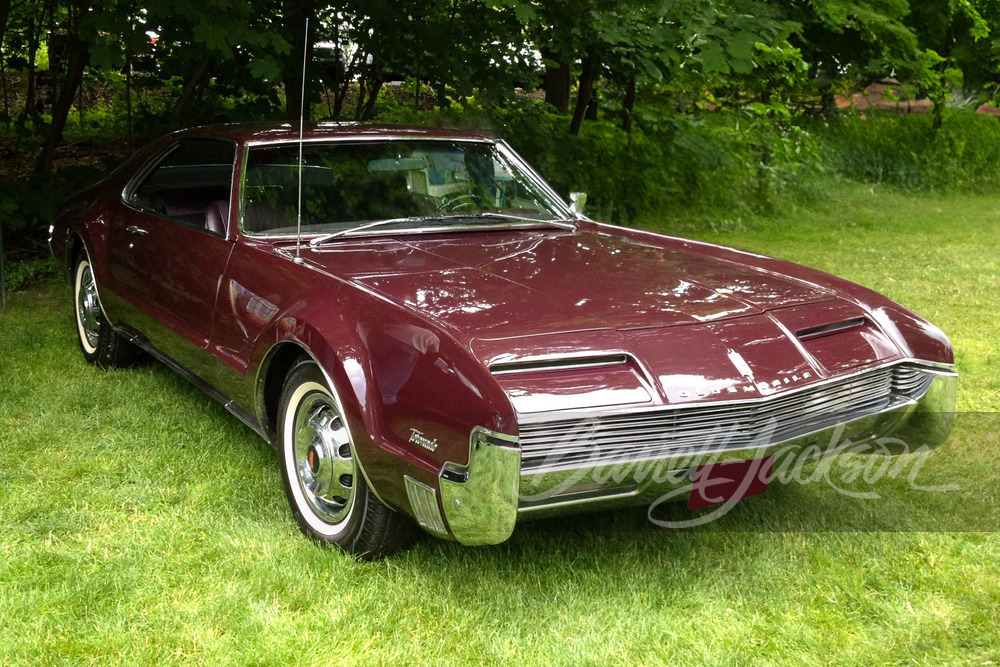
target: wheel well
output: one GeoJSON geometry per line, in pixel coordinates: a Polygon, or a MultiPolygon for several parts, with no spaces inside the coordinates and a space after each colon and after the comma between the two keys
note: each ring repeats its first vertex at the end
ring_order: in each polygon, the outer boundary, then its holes
{"type": "Polygon", "coordinates": [[[262,408],[261,425],[272,441],[276,443],[278,405],[286,377],[293,366],[301,359],[308,356],[304,349],[295,343],[285,343],[270,352],[266,362],[264,378],[258,390],[259,398],[262,408]]]}
{"type": "Polygon", "coordinates": [[[66,250],[65,265],[67,277],[71,282],[73,278],[72,273],[78,258],[83,251],[84,245],[82,239],[78,234],[74,233],[68,239],[66,250]]]}

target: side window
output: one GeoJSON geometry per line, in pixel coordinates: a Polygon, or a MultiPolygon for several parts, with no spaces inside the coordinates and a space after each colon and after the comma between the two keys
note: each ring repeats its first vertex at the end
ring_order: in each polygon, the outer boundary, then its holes
{"type": "Polygon", "coordinates": [[[137,208],[196,227],[202,227],[215,234],[224,235],[226,230],[236,146],[226,141],[192,139],[181,141],[143,178],[131,186],[126,195],[127,202],[137,208]]]}

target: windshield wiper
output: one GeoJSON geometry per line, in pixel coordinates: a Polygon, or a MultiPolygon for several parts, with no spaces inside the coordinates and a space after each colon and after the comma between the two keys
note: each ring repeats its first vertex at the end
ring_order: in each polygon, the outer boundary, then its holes
{"type": "Polygon", "coordinates": [[[310,247],[315,247],[327,241],[346,235],[378,227],[395,224],[419,222],[434,221],[439,221],[443,219],[443,216],[437,215],[426,215],[424,216],[414,216],[394,218],[374,221],[355,227],[344,229],[338,231],[313,238],[309,243],[310,247]]]}
{"type": "Polygon", "coordinates": [[[316,247],[330,240],[379,227],[405,223],[415,223],[432,221],[446,223],[473,220],[527,222],[540,225],[550,225],[574,231],[577,229],[576,225],[566,220],[553,220],[539,219],[496,212],[481,212],[473,214],[449,215],[445,216],[439,215],[410,216],[373,221],[359,226],[345,229],[313,238],[309,243],[310,247],[316,247]]]}
{"type": "Polygon", "coordinates": [[[498,212],[488,211],[478,213],[448,216],[448,218],[485,220],[512,221],[527,222],[544,225],[551,225],[570,230],[576,231],[577,226],[568,220],[554,219],[541,219],[498,212]]]}

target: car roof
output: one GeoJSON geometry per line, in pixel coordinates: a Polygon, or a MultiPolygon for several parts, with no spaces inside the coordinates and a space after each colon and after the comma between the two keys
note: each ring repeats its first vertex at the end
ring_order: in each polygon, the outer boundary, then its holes
{"type": "MultiPolygon", "coordinates": [[[[303,139],[310,141],[329,139],[333,140],[354,139],[402,138],[409,139],[433,139],[494,140],[488,133],[427,127],[349,122],[310,122],[303,125],[303,139]]],[[[299,141],[299,127],[297,123],[255,122],[196,127],[176,132],[174,136],[192,136],[228,139],[243,144],[251,144],[299,141]]]]}

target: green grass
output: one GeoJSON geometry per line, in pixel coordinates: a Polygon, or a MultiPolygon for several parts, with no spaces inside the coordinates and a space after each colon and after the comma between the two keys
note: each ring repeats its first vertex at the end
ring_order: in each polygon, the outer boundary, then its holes
{"type": "MultiPolygon", "coordinates": [[[[380,562],[361,563],[300,536],[285,504],[275,452],[208,398],[157,364],[104,373],[84,364],[74,338],[69,289],[59,283],[16,294],[0,316],[0,664],[291,664],[449,662],[551,663],[710,664],[786,663],[978,665],[1000,662],[1000,541],[997,537],[1000,456],[993,413],[1000,411],[998,295],[1000,268],[1000,197],[912,197],[840,185],[824,205],[737,224],[720,221],[709,239],[814,265],[873,287],[926,315],[952,336],[962,374],[956,438],[929,458],[920,476],[925,483],[957,483],[962,489],[946,493],[917,492],[900,479],[878,482],[879,501],[857,501],[822,485],[775,486],[710,525],[675,532],[652,525],[643,509],[522,525],[508,543],[492,548],[468,548],[428,538],[408,552],[380,562]]],[[[686,510],[670,508],[666,515],[683,519],[686,510]]]]}

